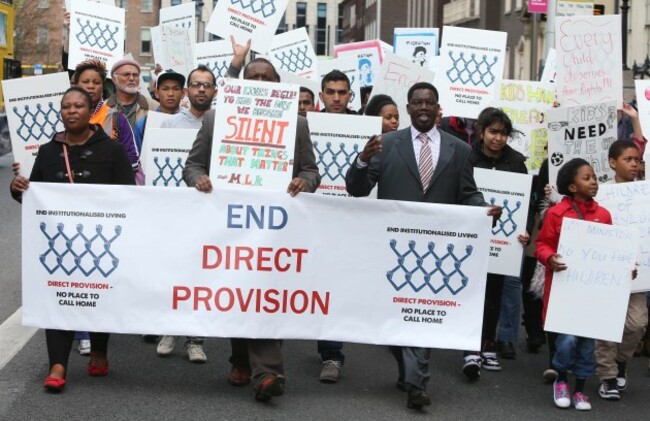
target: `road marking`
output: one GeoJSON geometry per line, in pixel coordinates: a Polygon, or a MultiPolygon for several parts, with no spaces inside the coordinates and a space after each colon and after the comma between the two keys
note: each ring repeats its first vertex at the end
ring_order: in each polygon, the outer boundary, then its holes
{"type": "Polygon", "coordinates": [[[39,329],[37,328],[22,326],[22,306],[4,322],[0,326],[0,370],[20,351],[39,329]]]}

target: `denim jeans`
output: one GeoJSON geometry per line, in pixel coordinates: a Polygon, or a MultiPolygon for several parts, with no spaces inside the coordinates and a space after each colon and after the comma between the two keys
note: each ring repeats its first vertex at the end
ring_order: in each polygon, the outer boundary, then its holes
{"type": "Polygon", "coordinates": [[[522,286],[520,278],[505,275],[504,279],[502,295],[499,318],[498,341],[515,343],[517,342],[521,316],[521,296],[522,286]]]}
{"type": "Polygon", "coordinates": [[[595,340],[590,338],[585,338],[572,335],[558,334],[556,341],[556,350],[552,362],[554,367],[559,371],[565,372],[571,370],[576,378],[585,379],[595,374],[595,340]]]}
{"type": "Polygon", "coordinates": [[[344,356],[342,352],[343,343],[336,341],[318,341],[318,351],[321,355],[322,361],[332,360],[344,362],[344,356]]]}

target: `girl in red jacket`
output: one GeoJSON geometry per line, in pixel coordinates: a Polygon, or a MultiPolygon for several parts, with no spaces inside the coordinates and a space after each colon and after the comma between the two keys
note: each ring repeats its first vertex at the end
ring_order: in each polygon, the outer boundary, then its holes
{"type": "MultiPolygon", "coordinates": [[[[585,159],[576,158],[568,162],[559,170],[557,181],[558,192],[566,197],[547,211],[542,228],[536,241],[536,257],[546,268],[545,274],[543,320],[545,320],[552,282],[553,272],[567,270],[566,266],[557,252],[563,217],[572,218],[607,224],[612,224],[611,214],[593,200],[598,190],[598,183],[593,169],[585,159]]],[[[554,400],[557,407],[566,408],[573,404],[577,410],[591,410],[591,405],[588,398],[584,393],[584,386],[587,378],[595,373],[594,339],[562,334],[557,334],[556,349],[552,363],[559,373],[554,385],[554,400]],[[570,369],[575,376],[576,382],[573,398],[570,400],[567,382],[567,373],[570,369]]]]}

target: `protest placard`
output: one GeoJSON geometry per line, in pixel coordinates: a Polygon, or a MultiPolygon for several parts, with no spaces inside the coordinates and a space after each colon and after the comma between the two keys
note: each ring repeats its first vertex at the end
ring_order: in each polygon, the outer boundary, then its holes
{"type": "Polygon", "coordinates": [[[165,7],[160,9],[160,17],[159,22],[161,27],[168,26],[185,29],[188,30],[192,46],[196,41],[196,29],[194,24],[196,17],[196,8],[195,1],[191,1],[175,5],[177,6],[165,7]]]}
{"type": "Polygon", "coordinates": [[[640,254],[636,261],[638,265],[638,277],[632,281],[632,292],[649,291],[650,287],[650,181],[639,181],[628,183],[609,183],[600,185],[596,201],[611,213],[614,225],[632,228],[639,230],[640,246],[640,254]]]}
{"type": "Polygon", "coordinates": [[[419,82],[432,82],[435,76],[433,72],[414,63],[407,59],[388,53],[384,58],[381,68],[380,74],[376,81],[371,94],[373,96],[380,94],[389,95],[397,105],[400,116],[400,128],[408,127],[411,123],[406,109],[407,102],[407,94],[410,87],[419,82]]]}
{"type": "Polygon", "coordinates": [[[285,190],[292,177],[297,119],[299,86],[294,85],[227,78],[223,80],[220,89],[216,108],[210,171],[210,175],[213,185],[240,188],[257,188],[285,190]]]}
{"type": "Polygon", "coordinates": [[[132,333],[290,339],[324,339],[351,342],[478,350],[480,343],[491,218],[480,207],[383,200],[352,199],[302,193],[294,197],[279,191],[217,189],[209,195],[195,189],[49,183],[32,183],[23,199],[23,324],[57,329],[132,333]],[[358,305],[370,296],[373,305],[358,305]]]}
{"type": "Polygon", "coordinates": [[[251,49],[262,54],[266,54],[271,44],[276,31],[290,0],[256,1],[224,0],[216,3],[209,21],[205,30],[227,40],[233,35],[237,43],[244,45],[251,39],[251,49]]]}
{"type": "Polygon", "coordinates": [[[503,207],[503,214],[492,229],[492,237],[490,241],[490,256],[488,268],[489,273],[499,274],[509,276],[519,277],[521,273],[521,267],[524,254],[524,248],[518,240],[516,236],[525,234],[532,186],[532,175],[477,168],[474,168],[474,176],[478,189],[482,192],[486,201],[492,205],[503,207]]]}
{"type": "Polygon", "coordinates": [[[164,26],[160,25],[161,37],[162,58],[160,63],[164,70],[171,69],[187,77],[193,68],[194,58],[193,47],[190,34],[191,30],[180,27],[171,26],[171,25],[164,26]]]}
{"type": "Polygon", "coordinates": [[[319,81],[318,72],[318,60],[305,27],[282,33],[274,36],[268,52],[268,57],[275,67],[286,72],[293,73],[299,76],[319,81]]]}
{"type": "Polygon", "coordinates": [[[439,32],[437,28],[395,28],[393,39],[393,51],[396,55],[410,60],[414,63],[422,67],[433,69],[433,57],[438,55],[439,32]]]}
{"type": "Polygon", "coordinates": [[[544,62],[544,66],[540,81],[544,83],[555,83],[557,75],[557,63],[556,65],[557,54],[555,48],[550,48],[547,54],[547,56],[544,62]]]}
{"type": "Polygon", "coordinates": [[[50,141],[55,133],[64,129],[60,117],[60,110],[61,100],[65,91],[70,87],[70,80],[67,72],[52,74],[1,81],[14,161],[19,162],[21,166],[20,174],[29,178],[38,150],[40,146],[50,141]]]}
{"type": "Polygon", "coordinates": [[[232,46],[230,42],[225,40],[217,40],[219,41],[214,41],[198,43],[195,44],[193,49],[194,59],[194,68],[198,67],[198,65],[202,64],[209,68],[215,75],[217,81],[227,76],[227,71],[232,60],[233,56],[232,46]]]}
{"type": "Polygon", "coordinates": [[[103,61],[107,69],[111,69],[114,63],[123,58],[124,52],[125,22],[125,9],[113,6],[91,2],[84,0],[71,0],[68,69],[74,70],[77,64],[86,60],[94,59],[103,61]]]}
{"type": "MultiPolygon", "coordinates": [[[[350,197],[346,190],[345,183],[346,172],[372,135],[380,135],[382,131],[382,118],[373,116],[360,116],[329,113],[311,112],[307,114],[310,131],[310,136],[314,147],[314,151],[321,176],[321,183],[316,193],[327,195],[350,197]]],[[[376,188],[371,192],[370,197],[376,198],[376,188]]]]}
{"type": "Polygon", "coordinates": [[[334,56],[337,58],[350,55],[357,58],[358,78],[360,87],[370,86],[374,86],[376,77],[378,76],[380,67],[382,63],[385,52],[381,42],[378,40],[365,41],[336,45],[334,48],[334,56]]]}
{"type": "Polygon", "coordinates": [[[440,65],[439,70],[436,74],[434,83],[439,93],[439,102],[447,115],[471,118],[477,118],[480,112],[498,96],[498,87],[502,78],[505,59],[507,33],[501,32],[445,26],[443,30],[440,65]]]}
{"type": "Polygon", "coordinates": [[[199,129],[152,128],[148,126],[145,135],[146,140],[143,143],[143,160],[141,160],[145,174],[146,185],[150,186],[171,187],[186,187],[182,174],[186,160],[199,129]]]}
{"type": "Polygon", "coordinates": [[[556,20],[556,28],[557,77],[556,81],[558,102],[563,106],[594,103],[615,100],[619,109],[622,107],[622,54],[621,19],[620,15],[560,17],[556,20]]]}
{"type": "Polygon", "coordinates": [[[547,127],[545,119],[547,112],[552,106],[555,99],[555,92],[552,85],[540,82],[513,80],[503,80],[500,86],[499,96],[491,105],[500,108],[509,116],[515,130],[507,143],[527,158],[526,165],[529,170],[535,173],[539,170],[544,159],[548,157],[546,148],[548,141],[547,127]]]}
{"type": "Polygon", "coordinates": [[[566,16],[570,17],[575,16],[593,16],[594,12],[594,0],[557,0],[555,13],[558,17],[562,16],[566,16]]]}
{"type": "Polygon", "coordinates": [[[632,273],[638,253],[639,243],[638,231],[632,228],[601,224],[577,219],[563,218],[558,252],[568,269],[553,273],[552,284],[544,328],[548,331],[615,342],[621,342],[629,300],[632,273]]]}
{"type": "Polygon", "coordinates": [[[314,94],[314,102],[317,110],[320,109],[320,101],[319,94],[321,90],[320,82],[295,75],[295,74],[282,71],[283,70],[278,70],[278,73],[282,82],[296,85],[310,89],[314,94]]]}
{"type": "Polygon", "coordinates": [[[354,111],[361,109],[361,104],[360,83],[357,70],[358,60],[354,57],[350,55],[328,60],[320,60],[318,65],[319,73],[319,82],[328,73],[333,70],[338,70],[346,74],[350,81],[350,87],[352,94],[349,104],[349,108],[354,111]]]}
{"type": "MultiPolygon", "coordinates": [[[[635,90],[639,117],[643,133],[646,134],[650,133],[650,81],[642,80],[635,80],[635,90]]],[[[645,148],[644,159],[645,163],[650,162],[650,148],[645,148]]]]}
{"type": "Polygon", "coordinates": [[[593,168],[600,184],[613,178],[613,172],[609,166],[608,156],[609,146],[617,139],[617,117],[615,100],[603,103],[569,107],[552,108],[547,111],[548,133],[549,181],[555,189],[558,170],[563,164],[574,158],[582,158],[588,161],[593,168]]]}

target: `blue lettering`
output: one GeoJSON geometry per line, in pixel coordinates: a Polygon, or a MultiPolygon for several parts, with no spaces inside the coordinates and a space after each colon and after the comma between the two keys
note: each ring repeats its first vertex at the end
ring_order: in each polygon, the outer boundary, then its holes
{"type": "Polygon", "coordinates": [[[234,211],[236,209],[242,209],[244,205],[228,205],[228,222],[227,227],[230,228],[243,228],[243,225],[239,224],[240,225],[236,225],[234,222],[235,219],[239,219],[241,218],[241,214],[235,214],[234,211]]]}

